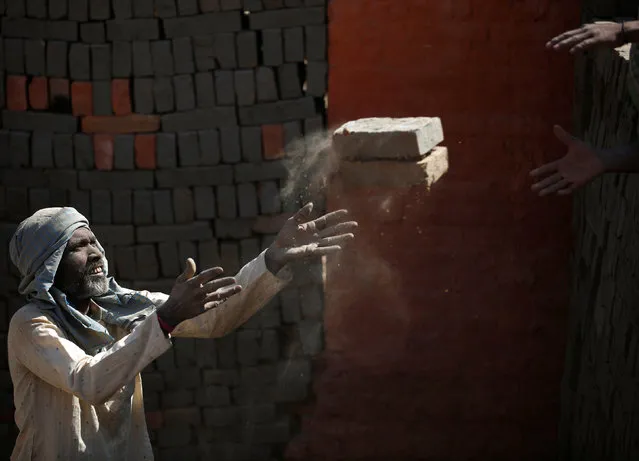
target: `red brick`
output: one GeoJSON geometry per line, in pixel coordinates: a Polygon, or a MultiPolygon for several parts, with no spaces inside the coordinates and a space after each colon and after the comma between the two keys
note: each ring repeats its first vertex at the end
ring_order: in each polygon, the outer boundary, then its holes
{"type": "Polygon", "coordinates": [[[132,109],[130,93],[130,81],[126,79],[116,79],[112,81],[111,93],[113,110],[115,115],[128,115],[132,113],[132,109]]]}
{"type": "Polygon", "coordinates": [[[162,428],[164,424],[164,419],[162,411],[153,411],[151,412],[146,412],[146,419],[147,427],[152,430],[156,430],[162,428]]]}
{"type": "Polygon", "coordinates": [[[90,116],[82,118],[82,131],[88,133],[129,133],[152,132],[158,131],[160,127],[160,120],[159,116],[132,114],[124,116],[90,116]]]}
{"type": "Polygon", "coordinates": [[[93,139],[94,149],[94,157],[96,168],[99,170],[113,170],[114,144],[113,135],[107,134],[96,134],[93,139]]]}
{"type": "Polygon", "coordinates": [[[28,94],[29,98],[29,106],[33,109],[39,110],[43,110],[48,108],[48,83],[46,77],[34,77],[29,84],[28,94]]]}
{"type": "Polygon", "coordinates": [[[88,82],[73,82],[71,85],[71,92],[72,112],[74,116],[89,116],[93,114],[93,105],[92,84],[88,82]]]}
{"type": "Polygon", "coordinates": [[[135,159],[136,167],[140,169],[156,169],[156,135],[137,135],[135,138],[135,159]]]}
{"type": "Polygon", "coordinates": [[[278,159],[284,156],[284,133],[282,125],[262,125],[262,132],[263,157],[268,160],[273,160],[278,159]]]}
{"type": "Polygon", "coordinates": [[[49,92],[50,100],[53,101],[55,97],[61,96],[68,98],[70,94],[69,82],[67,79],[59,78],[50,78],[49,81],[49,92]]]}
{"type": "Polygon", "coordinates": [[[8,76],[6,83],[6,102],[8,110],[17,111],[23,111],[27,110],[27,101],[26,76],[8,76]]]}

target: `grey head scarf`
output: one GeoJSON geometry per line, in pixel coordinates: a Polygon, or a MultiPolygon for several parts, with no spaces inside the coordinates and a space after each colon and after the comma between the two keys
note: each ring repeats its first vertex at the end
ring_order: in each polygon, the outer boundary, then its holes
{"type": "MultiPolygon", "coordinates": [[[[20,223],[10,242],[10,256],[13,263],[18,269],[22,277],[19,287],[19,292],[26,296],[27,300],[49,314],[70,339],[90,355],[94,355],[110,345],[115,341],[105,326],[77,310],[69,301],[63,292],[54,286],[55,275],[68,242],[75,231],[80,228],[89,226],[88,220],[74,208],[69,207],[41,209],[20,223]]],[[[152,313],[155,307],[149,299],[134,291],[120,287],[113,278],[108,277],[108,292],[99,297],[93,298],[100,307],[103,322],[130,330],[134,322],[144,318],[152,313]]],[[[108,264],[102,247],[98,241],[97,245],[103,255],[105,273],[108,274],[108,264]]]]}

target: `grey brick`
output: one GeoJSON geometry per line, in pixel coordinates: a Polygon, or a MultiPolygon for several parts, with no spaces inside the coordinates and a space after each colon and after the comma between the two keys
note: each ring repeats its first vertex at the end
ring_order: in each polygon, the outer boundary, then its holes
{"type": "Polygon", "coordinates": [[[260,345],[259,360],[274,361],[279,357],[279,339],[276,331],[272,330],[266,330],[262,332],[262,336],[260,345]]]}
{"type": "Polygon", "coordinates": [[[281,291],[279,295],[283,322],[287,324],[298,323],[301,319],[300,299],[298,290],[293,287],[288,287],[281,291]]]}
{"type": "Polygon", "coordinates": [[[54,163],[56,168],[73,168],[73,139],[71,134],[57,134],[53,136],[53,149],[54,163]]]}
{"type": "Polygon", "coordinates": [[[213,44],[214,56],[222,69],[233,69],[237,67],[236,35],[232,33],[221,33],[215,35],[213,38],[213,44]]]}
{"type": "Polygon", "coordinates": [[[235,105],[235,95],[234,72],[219,70],[214,72],[217,105],[224,105],[228,106],[235,105]]]}
{"type": "Polygon", "coordinates": [[[153,92],[155,101],[155,110],[160,113],[172,112],[175,107],[173,86],[172,79],[168,77],[163,78],[157,78],[154,82],[153,92]]]}
{"type": "Polygon", "coordinates": [[[220,0],[199,0],[200,11],[204,13],[221,11],[220,0]]]}
{"type": "Polygon", "coordinates": [[[7,111],[5,109],[2,113],[2,125],[6,130],[27,131],[35,131],[65,133],[74,133],[78,131],[78,126],[77,119],[70,115],[39,112],[7,111]]]}
{"type": "Polygon", "coordinates": [[[92,90],[93,102],[93,115],[104,116],[112,115],[111,86],[111,81],[102,80],[100,81],[94,81],[92,90]]]}
{"type": "Polygon", "coordinates": [[[285,165],[280,161],[270,161],[262,164],[248,163],[242,163],[234,166],[235,178],[236,182],[240,183],[247,182],[254,182],[286,178],[287,172],[285,165]]]}
{"type": "Polygon", "coordinates": [[[312,320],[303,320],[298,325],[298,329],[304,354],[308,356],[314,356],[321,352],[323,345],[323,331],[321,322],[312,320]]]}
{"type": "Polygon", "coordinates": [[[317,97],[323,97],[327,91],[327,77],[328,67],[326,62],[308,62],[307,67],[307,85],[306,94],[317,97]]]}
{"type": "Polygon", "coordinates": [[[173,170],[161,170],[156,172],[157,183],[158,187],[168,187],[218,185],[227,185],[233,183],[233,171],[231,166],[223,165],[218,166],[190,168],[181,168],[173,170]]]}
{"type": "Polygon", "coordinates": [[[154,114],[154,92],[155,80],[151,78],[136,78],[133,82],[133,104],[135,113],[142,114],[154,114]]]}
{"type": "Polygon", "coordinates": [[[234,387],[240,384],[240,376],[237,370],[233,369],[229,370],[224,370],[214,369],[212,370],[203,370],[203,383],[208,385],[212,384],[216,385],[220,385],[228,387],[234,387]]]}
{"type": "Polygon", "coordinates": [[[136,276],[136,272],[135,247],[115,247],[116,274],[121,279],[134,279],[136,276]]]}
{"type": "Polygon", "coordinates": [[[193,339],[189,338],[177,338],[174,341],[175,352],[178,369],[164,371],[165,382],[168,389],[182,389],[186,388],[195,389],[201,384],[200,379],[200,370],[194,367],[195,362],[194,357],[194,346],[193,339]]]}
{"type": "MultiPolygon", "coordinates": [[[[158,430],[158,445],[160,448],[169,447],[183,447],[190,444],[192,437],[192,429],[188,426],[184,425],[184,426],[162,428],[158,430]]],[[[162,457],[167,459],[169,457],[162,457]]]]}
{"type": "Polygon", "coordinates": [[[227,387],[211,385],[196,390],[196,403],[201,406],[217,407],[230,405],[230,393],[227,387]]]}
{"type": "Polygon", "coordinates": [[[201,72],[196,74],[195,75],[195,87],[197,103],[198,108],[208,108],[215,107],[215,89],[213,81],[213,75],[209,72],[201,72]]]}
{"type": "Polygon", "coordinates": [[[194,188],[195,215],[198,220],[207,220],[215,218],[215,195],[212,187],[201,186],[194,188]]]}
{"type": "Polygon", "coordinates": [[[304,131],[306,135],[324,130],[324,123],[323,119],[321,115],[316,116],[307,118],[304,122],[304,131]]]}
{"type": "Polygon", "coordinates": [[[152,193],[153,197],[154,219],[155,223],[163,225],[168,224],[174,224],[173,213],[173,204],[170,190],[154,190],[152,193]]]}
{"type": "Polygon", "coordinates": [[[241,106],[251,105],[255,104],[256,100],[255,77],[253,70],[239,70],[234,72],[234,82],[237,104],[241,106]]]}
{"type": "Polygon", "coordinates": [[[305,27],[305,36],[306,58],[310,61],[325,61],[327,58],[327,27],[324,25],[314,25],[305,27]]]}
{"type": "Polygon", "coordinates": [[[73,135],[74,154],[75,164],[75,168],[79,170],[84,170],[93,169],[94,165],[94,156],[92,140],[91,136],[84,134],[78,133],[73,135]]]}
{"type": "Polygon", "coordinates": [[[78,211],[85,216],[90,216],[90,194],[88,191],[72,190],[69,194],[69,204],[74,207],[78,211]]]}
{"type": "Polygon", "coordinates": [[[237,60],[240,68],[252,68],[258,66],[258,60],[257,39],[255,31],[244,31],[236,34],[237,52],[237,60]]]}
{"type": "Polygon", "coordinates": [[[113,9],[114,17],[118,20],[131,19],[133,15],[133,0],[112,0],[113,9]]]}
{"type": "Polygon", "coordinates": [[[173,77],[173,84],[175,93],[176,109],[178,111],[187,111],[195,109],[196,106],[195,101],[195,91],[193,81],[191,75],[179,75],[173,77]]]}
{"type": "Polygon", "coordinates": [[[8,37],[15,37],[37,39],[42,39],[46,37],[46,22],[41,20],[20,18],[2,18],[2,26],[3,36],[8,37]]]}
{"type": "MultiPolygon", "coordinates": [[[[89,13],[88,15],[89,7],[87,0],[68,0],[68,19],[75,21],[87,21],[89,18],[89,13]]],[[[20,1],[16,2],[9,2],[9,4],[14,3],[20,3],[20,1]]]]}
{"type": "Polygon", "coordinates": [[[154,15],[154,0],[136,0],[132,2],[133,4],[133,13],[134,17],[139,18],[152,18],[154,15]]]}
{"type": "MultiPolygon", "coordinates": [[[[217,240],[198,242],[198,262],[201,269],[219,266],[220,262],[220,257],[218,249],[217,240]]],[[[203,339],[202,343],[206,343],[210,344],[204,348],[204,344],[202,344],[202,348],[198,352],[198,364],[214,366],[216,365],[214,350],[215,343],[212,340],[207,342],[203,339]],[[204,357],[201,353],[205,350],[208,352],[210,357],[204,357]]]]}
{"type": "Polygon", "coordinates": [[[177,0],[177,9],[180,16],[190,16],[198,14],[198,4],[197,0],[177,0]]]}
{"type": "Polygon", "coordinates": [[[54,166],[53,157],[53,138],[51,133],[41,132],[35,132],[31,138],[32,167],[37,168],[51,168],[54,166]]]}
{"type": "Polygon", "coordinates": [[[46,208],[51,206],[51,199],[50,195],[49,190],[45,189],[33,188],[29,188],[28,193],[29,212],[33,213],[41,209],[46,208]]]}
{"type": "MultiPolygon", "coordinates": [[[[242,265],[246,265],[260,254],[259,240],[255,238],[247,238],[240,241],[240,260],[242,265]]],[[[260,311],[260,317],[263,313],[263,311],[260,311]]]]}
{"type": "Polygon", "coordinates": [[[59,40],[63,41],[74,42],[78,40],[78,26],[76,22],[72,21],[47,21],[45,24],[45,29],[44,38],[51,40],[59,40]]]}
{"type": "Polygon", "coordinates": [[[303,82],[299,70],[299,66],[296,64],[285,64],[278,67],[277,71],[278,75],[279,93],[282,99],[294,99],[302,97],[302,88],[303,82]]]}
{"type": "Polygon", "coordinates": [[[66,42],[56,41],[51,41],[47,43],[47,75],[50,77],[67,77],[68,57],[68,48],[66,42]]]}
{"type": "Polygon", "coordinates": [[[195,259],[197,251],[196,245],[194,242],[186,241],[180,241],[178,244],[178,249],[179,259],[184,266],[186,261],[189,257],[195,259]]]}
{"type": "Polygon", "coordinates": [[[77,173],[73,170],[56,170],[48,172],[49,187],[54,189],[71,190],[78,188],[78,177],[77,173]]]}
{"type": "Polygon", "coordinates": [[[6,15],[13,18],[16,17],[26,17],[26,0],[14,0],[6,2],[6,15]]]}
{"type": "Polygon", "coordinates": [[[151,50],[154,74],[158,76],[172,76],[175,72],[172,51],[172,45],[170,41],[164,40],[159,41],[155,41],[151,43],[151,50]]]}
{"type": "Polygon", "coordinates": [[[247,238],[252,235],[252,229],[253,219],[215,219],[215,235],[219,238],[227,238],[238,239],[247,238]]]}
{"type": "Polygon", "coordinates": [[[277,101],[278,95],[275,73],[272,68],[264,67],[259,67],[256,71],[256,80],[257,100],[261,102],[277,101]]]}
{"type": "Polygon", "coordinates": [[[217,187],[217,206],[218,216],[221,218],[233,218],[237,217],[237,211],[236,190],[234,186],[230,185],[221,185],[217,187]]]}
{"type": "Polygon", "coordinates": [[[104,43],[106,38],[104,24],[98,22],[80,23],[80,40],[86,43],[97,44],[104,43]]]}
{"type": "Polygon", "coordinates": [[[250,12],[261,11],[263,8],[261,1],[262,0],[243,0],[243,9],[250,12]]]}
{"type": "Polygon", "coordinates": [[[199,154],[198,133],[193,131],[181,132],[177,135],[179,161],[180,167],[184,167],[197,166],[199,163],[199,154]]]}
{"type": "Polygon", "coordinates": [[[284,3],[287,8],[290,8],[301,7],[305,6],[303,0],[284,0],[284,3]]]}
{"type": "Polygon", "coordinates": [[[170,38],[203,35],[211,33],[211,31],[220,32],[229,32],[241,30],[241,19],[239,10],[234,12],[206,13],[195,16],[172,19],[166,19],[164,22],[165,35],[170,38]]]}
{"type": "Polygon", "coordinates": [[[119,170],[130,170],[134,169],[134,161],[135,157],[134,150],[134,135],[122,134],[114,136],[114,169],[119,170]]]}
{"type": "Polygon", "coordinates": [[[253,183],[245,183],[237,185],[237,196],[239,208],[239,216],[243,218],[255,217],[258,215],[257,194],[257,189],[253,183]]]}
{"type": "Polygon", "coordinates": [[[159,133],[156,135],[157,155],[157,166],[161,169],[171,169],[177,167],[177,160],[176,147],[175,134],[171,133],[159,133]]]}
{"type": "Polygon", "coordinates": [[[151,189],[153,186],[153,173],[148,171],[111,172],[101,171],[93,171],[89,172],[79,172],[79,180],[80,188],[85,189],[96,189],[119,190],[123,190],[135,188],[142,189],[151,189]]]}
{"type": "Polygon", "coordinates": [[[241,161],[240,131],[238,127],[225,127],[219,129],[222,157],[222,161],[229,164],[233,163],[237,163],[241,161]]]}
{"type": "Polygon", "coordinates": [[[286,62],[299,63],[303,62],[305,57],[304,42],[304,29],[301,27],[290,28],[284,29],[284,54],[286,62]]]}
{"type": "Polygon", "coordinates": [[[119,40],[126,41],[140,41],[157,40],[159,37],[159,24],[157,19],[116,19],[107,21],[107,37],[109,41],[115,41],[119,40]]]}
{"type": "Polygon", "coordinates": [[[5,193],[7,208],[7,217],[15,221],[20,221],[26,218],[30,215],[28,204],[28,189],[24,188],[15,188],[11,187],[6,189],[5,193]]]}
{"type": "Polygon", "coordinates": [[[175,215],[175,223],[189,223],[194,221],[195,214],[193,194],[189,188],[175,188],[173,191],[173,207],[175,215]]]}
{"type": "Polygon", "coordinates": [[[259,104],[253,106],[243,107],[239,108],[239,119],[242,125],[258,125],[283,122],[307,118],[315,115],[315,105],[314,100],[310,97],[306,97],[298,99],[259,104]]]}
{"type": "Polygon", "coordinates": [[[193,45],[192,45],[190,37],[174,38],[172,41],[174,64],[174,69],[177,74],[190,74],[195,71],[193,45]]]}
{"type": "Polygon", "coordinates": [[[177,277],[180,273],[180,262],[178,258],[177,244],[174,242],[160,242],[158,245],[158,251],[160,262],[161,272],[164,277],[177,277]]]}
{"type": "Polygon", "coordinates": [[[320,287],[315,285],[308,285],[300,288],[300,297],[302,314],[305,319],[312,319],[322,321],[324,305],[323,294],[320,287]]]}
{"type": "Polygon", "coordinates": [[[110,4],[109,0],[89,0],[89,15],[92,20],[104,20],[109,19],[110,15],[110,4]]]}
{"type": "MultiPolygon", "coordinates": [[[[92,225],[92,228],[95,234],[103,245],[130,245],[134,243],[134,227],[130,225],[110,225],[92,225]]],[[[102,192],[100,191],[92,191],[95,192],[102,192]]]]}
{"type": "Polygon", "coordinates": [[[302,127],[302,123],[299,121],[291,121],[283,124],[284,136],[284,143],[285,147],[296,141],[300,140],[303,136],[302,127]]]}
{"type": "Polygon", "coordinates": [[[149,224],[153,223],[153,199],[151,191],[143,190],[136,190],[133,194],[133,219],[135,224],[149,224]]]}
{"type": "Polygon", "coordinates": [[[175,0],[155,0],[155,10],[157,17],[164,18],[172,18],[177,16],[177,10],[175,0]]]}
{"type": "Polygon", "coordinates": [[[230,407],[226,408],[204,408],[204,424],[208,427],[222,427],[235,425],[241,423],[241,413],[239,409],[234,407],[230,407]]]}
{"type": "Polygon", "coordinates": [[[326,20],[325,9],[320,7],[310,8],[294,8],[278,10],[265,11],[251,14],[249,18],[250,29],[266,29],[278,27],[292,27],[319,24],[324,24],[326,20]]]}
{"type": "Polygon", "coordinates": [[[42,76],[46,74],[46,53],[45,42],[42,40],[26,40],[24,44],[25,46],[25,67],[27,75],[42,76]]]}
{"type": "Polygon", "coordinates": [[[69,66],[70,76],[72,80],[90,80],[91,76],[91,70],[90,49],[88,45],[77,43],[71,43],[69,49],[69,66]]]}
{"type": "Polygon", "coordinates": [[[262,60],[265,66],[276,66],[281,65],[284,61],[284,52],[282,32],[280,29],[266,29],[261,32],[262,38],[262,60]]]}
{"type": "Polygon", "coordinates": [[[137,229],[137,242],[154,242],[171,241],[190,240],[194,241],[209,240],[213,237],[210,227],[207,223],[196,222],[188,225],[174,225],[139,227],[137,229]]]}
{"type": "Polygon", "coordinates": [[[170,114],[162,116],[162,131],[167,131],[204,130],[227,126],[234,126],[237,122],[235,107],[217,107],[210,109],[199,109],[192,111],[180,113],[170,114]]]}
{"type": "MultiPolygon", "coordinates": [[[[228,335],[218,339],[216,339],[216,348],[218,355],[218,363],[220,368],[235,368],[237,363],[236,342],[235,335],[228,335]]],[[[231,245],[238,246],[235,244],[231,244],[221,243],[221,250],[222,266],[227,274],[234,273],[236,270],[231,269],[229,264],[225,264],[225,260],[224,255],[225,251],[229,251],[231,245]]]]}
{"type": "Polygon", "coordinates": [[[196,67],[198,71],[205,71],[215,69],[217,65],[215,53],[215,38],[211,35],[204,36],[197,36],[192,38],[193,52],[196,67]]]}
{"type": "Polygon", "coordinates": [[[240,0],[220,0],[221,6],[222,11],[238,10],[242,9],[242,1],[240,0]]]}
{"type": "Polygon", "coordinates": [[[311,6],[326,6],[328,0],[304,0],[304,5],[308,7],[311,6]]]}
{"type": "Polygon", "coordinates": [[[93,190],[91,193],[91,222],[94,224],[111,224],[111,197],[109,191],[101,190],[93,190]]]}
{"type": "Polygon", "coordinates": [[[249,162],[258,163],[262,161],[262,135],[260,127],[241,127],[241,141],[242,161],[249,162]]]}
{"type": "Polygon", "coordinates": [[[157,371],[153,371],[149,372],[143,372],[142,375],[144,390],[150,392],[159,392],[165,390],[164,379],[162,373],[157,371]]]}
{"type": "Polygon", "coordinates": [[[112,191],[113,219],[113,224],[130,224],[133,222],[132,193],[130,190],[112,191]]]}
{"type": "Polygon", "coordinates": [[[258,361],[260,349],[258,340],[259,336],[259,332],[251,330],[245,330],[243,331],[238,331],[236,335],[237,339],[237,344],[238,362],[244,366],[249,366],[256,365],[258,361]]]}
{"type": "Polygon", "coordinates": [[[132,48],[130,43],[125,41],[113,41],[112,72],[113,77],[120,78],[128,77],[132,75],[132,48]]]}
{"type": "Polygon", "coordinates": [[[136,267],[137,277],[146,280],[152,280],[157,279],[159,272],[159,264],[154,245],[138,245],[136,248],[136,267]]]}
{"type": "MultiPolygon", "coordinates": [[[[187,389],[179,389],[181,390],[166,391],[162,393],[162,406],[165,408],[179,408],[188,406],[194,403],[194,391],[187,389]]],[[[164,355],[167,356],[166,352],[164,355]]]]}
{"type": "Polygon", "coordinates": [[[5,68],[8,73],[17,74],[19,75],[24,74],[25,70],[24,55],[24,41],[20,39],[4,38],[4,52],[5,68]]]}
{"type": "Polygon", "coordinates": [[[200,164],[209,166],[212,165],[216,165],[220,163],[221,157],[219,135],[217,130],[203,130],[198,132],[199,150],[200,164]]]}
{"type": "Polygon", "coordinates": [[[259,197],[260,209],[262,214],[273,214],[280,213],[281,211],[280,191],[278,185],[275,181],[267,181],[259,184],[259,197]]]}
{"type": "Polygon", "coordinates": [[[137,77],[152,76],[154,72],[150,43],[149,41],[134,41],[132,45],[133,67],[133,74],[137,77]]]}
{"type": "Polygon", "coordinates": [[[267,10],[272,9],[280,9],[284,7],[284,0],[262,0],[262,2],[264,6],[267,10]]]}
{"type": "Polygon", "coordinates": [[[26,0],[26,12],[27,16],[34,18],[47,18],[47,0],[26,0]]]}

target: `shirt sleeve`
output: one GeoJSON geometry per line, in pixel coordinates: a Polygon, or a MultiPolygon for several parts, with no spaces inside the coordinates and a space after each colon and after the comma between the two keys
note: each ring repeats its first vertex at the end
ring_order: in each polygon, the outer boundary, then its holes
{"type": "Polygon", "coordinates": [[[136,326],[132,332],[102,352],[94,356],[88,355],[74,343],[66,338],[62,330],[45,315],[26,318],[13,318],[8,339],[10,347],[21,364],[41,379],[54,386],[92,404],[98,404],[107,400],[123,386],[130,382],[151,362],[171,347],[171,342],[161,329],[156,315],[152,314],[136,326]]]}
{"type": "Polygon", "coordinates": [[[231,297],[218,307],[211,309],[196,317],[182,322],[172,331],[171,336],[180,337],[211,338],[220,337],[233,331],[244,323],[251,317],[285,286],[291,280],[292,276],[289,268],[285,267],[275,276],[268,270],[265,263],[265,252],[262,252],[259,256],[244,266],[235,277],[237,282],[242,288],[241,292],[231,297]]]}

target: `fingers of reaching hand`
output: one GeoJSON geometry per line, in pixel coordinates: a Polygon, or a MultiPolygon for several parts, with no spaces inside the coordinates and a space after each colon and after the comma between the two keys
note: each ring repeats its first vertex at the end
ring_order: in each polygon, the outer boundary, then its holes
{"type": "Polygon", "coordinates": [[[582,36],[588,36],[588,30],[582,27],[581,28],[570,30],[563,33],[551,39],[546,45],[548,48],[559,49],[564,48],[568,45],[563,44],[566,42],[582,36]]]}
{"type": "Polygon", "coordinates": [[[212,280],[200,286],[203,293],[207,295],[216,291],[216,290],[236,284],[235,278],[231,277],[226,277],[212,280]]]}
{"type": "Polygon", "coordinates": [[[346,222],[342,222],[335,225],[329,227],[323,230],[318,233],[318,237],[322,238],[342,234],[354,232],[358,227],[358,223],[354,221],[348,221],[346,222]]]}
{"type": "Polygon", "coordinates": [[[223,273],[223,269],[220,267],[213,267],[215,268],[210,268],[203,271],[195,277],[190,280],[189,282],[194,285],[197,286],[203,285],[218,277],[223,273]]]}
{"type": "Polygon", "coordinates": [[[558,125],[554,125],[553,130],[554,133],[557,138],[563,143],[567,146],[569,146],[574,142],[576,138],[565,130],[564,128],[558,125]]]}
{"type": "Polygon", "coordinates": [[[234,295],[238,293],[242,290],[241,286],[234,283],[220,288],[216,290],[207,294],[205,298],[205,308],[213,307],[210,305],[212,304],[216,305],[234,295]]]}
{"type": "Polygon", "coordinates": [[[571,184],[571,185],[565,188],[561,189],[557,191],[557,195],[567,196],[568,195],[572,194],[576,188],[576,186],[575,184],[571,184]]]}
{"type": "Polygon", "coordinates": [[[295,214],[292,218],[295,222],[300,223],[304,223],[310,220],[310,217],[314,206],[312,202],[310,202],[305,205],[299,210],[295,214]]]}
{"type": "Polygon", "coordinates": [[[191,258],[187,258],[186,265],[184,271],[177,277],[176,282],[180,283],[188,280],[192,278],[196,271],[196,266],[195,261],[191,258]]]}
{"type": "Polygon", "coordinates": [[[545,178],[533,184],[532,189],[539,192],[554,184],[555,184],[564,179],[560,173],[556,172],[545,178]]]}
{"type": "Polygon", "coordinates": [[[340,247],[348,242],[354,238],[354,234],[350,233],[345,234],[337,235],[320,239],[318,243],[318,247],[327,247],[336,246],[340,247]]]}
{"type": "Polygon", "coordinates": [[[340,209],[326,214],[314,220],[313,222],[316,230],[320,231],[344,221],[349,214],[348,210],[340,209]]]}
{"type": "Polygon", "coordinates": [[[530,176],[537,177],[544,176],[558,172],[558,161],[553,161],[535,169],[530,172],[530,176]]]}
{"type": "Polygon", "coordinates": [[[552,194],[571,187],[571,182],[563,178],[558,181],[542,189],[539,193],[540,196],[544,196],[552,194]]]}

